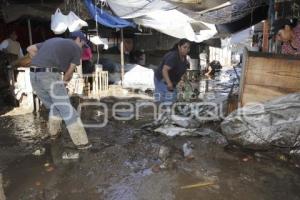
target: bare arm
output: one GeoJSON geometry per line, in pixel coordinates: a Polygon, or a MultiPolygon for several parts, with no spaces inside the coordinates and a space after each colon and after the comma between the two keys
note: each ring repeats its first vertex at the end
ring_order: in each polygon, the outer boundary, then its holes
{"type": "Polygon", "coordinates": [[[71,79],[76,66],[76,65],[71,63],[69,67],[65,73],[64,72],[64,76],[63,81],[65,82],[69,82],[71,79]]]}
{"type": "Polygon", "coordinates": [[[173,88],[174,90],[173,85],[170,79],[169,74],[169,70],[172,68],[167,65],[164,65],[162,71],[163,78],[166,82],[169,90],[173,90],[173,88]]]}
{"type": "Polygon", "coordinates": [[[209,76],[212,71],[212,69],[210,65],[208,68],[208,72],[204,74],[207,76],[209,76]]]}
{"type": "Polygon", "coordinates": [[[38,49],[36,45],[32,45],[28,47],[27,46],[27,51],[29,54],[32,59],[37,53],[38,51],[38,49]]]}

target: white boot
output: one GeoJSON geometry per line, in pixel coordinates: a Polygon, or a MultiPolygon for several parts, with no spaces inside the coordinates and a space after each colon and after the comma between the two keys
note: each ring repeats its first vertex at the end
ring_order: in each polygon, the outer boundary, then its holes
{"type": "Polygon", "coordinates": [[[90,147],[92,147],[91,146],[88,141],[87,135],[82,123],[80,120],[78,120],[74,123],[71,123],[73,124],[67,126],[68,131],[73,142],[78,148],[79,149],[86,149],[90,147]]]}
{"type": "Polygon", "coordinates": [[[48,123],[48,127],[49,133],[51,138],[53,139],[57,138],[57,137],[59,134],[61,130],[62,120],[60,117],[52,116],[50,117],[49,118],[48,123]]]}

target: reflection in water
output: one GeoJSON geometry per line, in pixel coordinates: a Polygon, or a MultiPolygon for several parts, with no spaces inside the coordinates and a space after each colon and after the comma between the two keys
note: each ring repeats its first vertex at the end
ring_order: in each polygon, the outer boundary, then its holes
{"type": "Polygon", "coordinates": [[[20,145],[27,148],[31,148],[35,145],[41,142],[41,140],[47,136],[47,123],[42,117],[36,116],[33,114],[25,114],[27,115],[22,115],[7,117],[3,117],[0,121],[1,133],[4,134],[11,136],[17,139],[19,144],[20,145]]]}
{"type": "MultiPolygon", "coordinates": [[[[182,86],[179,86],[179,91],[182,95],[180,100],[189,101],[200,101],[215,102],[219,103],[220,102],[225,101],[232,92],[237,92],[239,84],[238,78],[234,69],[226,69],[228,70],[223,70],[215,75],[214,77],[208,78],[199,74],[195,77],[195,71],[188,72],[187,76],[189,80],[185,82],[182,86]]],[[[240,69],[236,69],[238,74],[240,73],[240,69]]]]}

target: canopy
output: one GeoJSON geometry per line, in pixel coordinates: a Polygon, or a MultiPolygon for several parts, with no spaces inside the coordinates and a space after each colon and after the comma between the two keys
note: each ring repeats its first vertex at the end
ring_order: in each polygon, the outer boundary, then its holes
{"type": "Polygon", "coordinates": [[[153,11],[164,10],[168,10],[176,8],[177,7],[167,2],[160,0],[151,0],[153,1],[145,0],[128,0],[124,1],[116,0],[107,0],[107,2],[109,6],[119,17],[124,18],[126,19],[139,17],[145,15],[145,14],[153,11]]]}
{"type": "Polygon", "coordinates": [[[124,19],[118,18],[120,17],[110,15],[110,14],[102,9],[100,9],[92,3],[92,0],[84,0],[84,3],[90,14],[93,19],[99,23],[105,26],[113,28],[136,27],[135,26],[135,24],[131,22],[124,19]]]}
{"type": "Polygon", "coordinates": [[[158,31],[176,38],[185,38],[191,41],[200,42],[209,39],[217,33],[215,26],[211,24],[203,23],[199,21],[196,21],[188,16],[177,10],[175,6],[170,3],[160,0],[146,1],[148,0],[129,0],[123,1],[111,0],[107,0],[107,2],[116,15],[123,18],[131,18],[137,24],[147,27],[152,28],[158,31]]]}

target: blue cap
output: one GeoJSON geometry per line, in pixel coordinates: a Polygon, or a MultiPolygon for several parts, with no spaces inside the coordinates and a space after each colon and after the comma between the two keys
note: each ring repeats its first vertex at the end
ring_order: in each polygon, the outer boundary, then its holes
{"type": "Polygon", "coordinates": [[[89,48],[88,43],[87,45],[88,41],[85,35],[85,34],[80,31],[73,31],[75,32],[70,32],[69,37],[69,38],[76,39],[77,37],[81,39],[80,40],[84,41],[84,46],[85,48],[89,48]]]}

